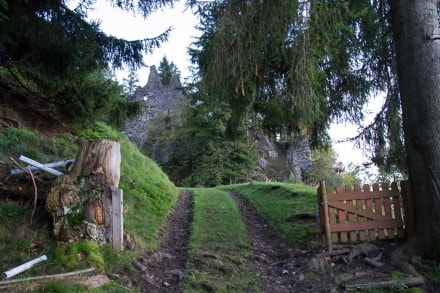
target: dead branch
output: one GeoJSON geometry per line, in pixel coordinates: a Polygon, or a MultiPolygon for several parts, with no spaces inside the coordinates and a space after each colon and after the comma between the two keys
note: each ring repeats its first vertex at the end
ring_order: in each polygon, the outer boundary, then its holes
{"type": "MultiPolygon", "coordinates": [[[[112,281],[105,275],[93,275],[91,276],[70,276],[63,279],[62,282],[66,284],[70,284],[77,285],[85,287],[89,289],[96,288],[109,284],[112,281]]],[[[45,284],[57,281],[49,279],[45,279],[43,280],[38,280],[34,282],[25,284],[11,284],[6,287],[0,287],[2,290],[7,288],[16,292],[26,292],[35,291],[45,284]]]]}
{"type": "Polygon", "coordinates": [[[409,262],[412,256],[413,256],[418,252],[415,248],[414,239],[409,239],[405,244],[394,251],[391,255],[391,264],[397,268],[402,272],[408,275],[415,277],[422,277],[416,270],[413,265],[409,262]]]}
{"type": "MultiPolygon", "coordinates": [[[[14,185],[2,185],[0,182],[0,193],[1,195],[17,197],[19,196],[22,197],[30,198],[34,198],[35,192],[35,188],[31,187],[26,184],[14,185]]],[[[39,194],[40,196],[44,196],[48,192],[49,188],[49,186],[45,184],[44,186],[39,186],[39,194]]]]}
{"type": "Polygon", "coordinates": [[[371,244],[360,244],[362,245],[358,245],[352,248],[347,257],[344,257],[342,258],[345,263],[348,264],[356,257],[362,255],[367,255],[372,252],[380,250],[379,249],[379,248],[371,244]]]}
{"type": "MultiPolygon", "coordinates": [[[[18,168],[24,172],[28,174],[33,173],[29,171],[21,166],[14,158],[11,157],[9,158],[13,164],[17,166],[17,168],[18,168]]],[[[45,183],[45,181],[40,178],[39,177],[35,175],[35,179],[41,183],[45,183]]]]}
{"type": "Polygon", "coordinates": [[[5,285],[23,282],[26,281],[31,281],[47,279],[56,279],[69,277],[87,273],[91,272],[95,270],[95,268],[90,268],[66,273],[63,273],[51,275],[45,275],[26,278],[15,279],[13,280],[0,281],[0,286],[5,285]]]}
{"type": "Polygon", "coordinates": [[[336,256],[340,255],[349,254],[352,250],[352,248],[344,248],[342,249],[333,249],[333,251],[331,252],[324,253],[323,256],[336,256]]]}
{"type": "Polygon", "coordinates": [[[384,266],[384,263],[379,261],[381,259],[382,255],[382,253],[381,253],[376,257],[370,258],[368,257],[364,258],[364,262],[369,265],[373,267],[379,268],[380,267],[384,266]]]}
{"type": "Polygon", "coordinates": [[[359,284],[355,284],[345,285],[345,289],[351,291],[351,290],[355,290],[371,288],[385,288],[393,286],[420,287],[424,285],[424,279],[421,277],[409,277],[409,278],[398,280],[375,282],[359,284]]]}

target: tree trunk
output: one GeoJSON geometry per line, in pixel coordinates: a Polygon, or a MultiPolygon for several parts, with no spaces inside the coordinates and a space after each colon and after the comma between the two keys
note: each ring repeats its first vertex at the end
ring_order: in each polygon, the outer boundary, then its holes
{"type": "Polygon", "coordinates": [[[415,194],[416,212],[416,236],[420,245],[430,257],[440,258],[440,47],[438,14],[437,9],[439,0],[390,0],[393,34],[396,48],[397,60],[397,67],[402,105],[403,124],[408,160],[409,173],[415,194]]]}
{"type": "Polygon", "coordinates": [[[53,233],[56,238],[68,242],[76,241],[86,238],[90,238],[99,242],[109,242],[111,237],[112,201],[112,188],[117,187],[119,182],[120,174],[120,164],[121,160],[119,143],[107,140],[91,140],[82,142],[73,168],[70,173],[59,177],[54,183],[47,197],[46,204],[46,208],[52,214],[54,221],[53,233]]]}

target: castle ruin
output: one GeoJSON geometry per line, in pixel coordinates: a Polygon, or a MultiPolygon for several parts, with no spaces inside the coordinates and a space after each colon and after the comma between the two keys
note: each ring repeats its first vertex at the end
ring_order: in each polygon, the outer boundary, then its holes
{"type": "MultiPolygon", "coordinates": [[[[132,120],[128,120],[126,123],[125,133],[129,140],[136,145],[138,149],[141,149],[146,141],[151,119],[160,114],[170,115],[176,112],[179,105],[185,98],[178,75],[173,75],[168,85],[163,85],[161,79],[155,66],[151,66],[148,82],[144,87],[138,87],[133,95],[128,98],[132,101],[143,101],[145,104],[139,116],[132,120]]],[[[294,176],[298,181],[303,181],[306,175],[311,169],[311,151],[307,139],[303,138],[291,142],[286,145],[282,146],[269,140],[262,132],[255,132],[250,134],[253,140],[257,143],[261,156],[258,160],[257,167],[252,174],[249,174],[248,180],[269,181],[276,179],[269,175],[269,166],[271,161],[278,160],[283,162],[288,170],[284,170],[285,176],[294,176]]],[[[172,157],[172,146],[163,146],[163,150],[158,150],[152,155],[152,159],[159,163],[167,163],[172,157]]]]}
{"type": "Polygon", "coordinates": [[[185,98],[181,89],[182,86],[179,79],[179,75],[173,75],[170,80],[169,84],[163,85],[156,67],[153,65],[150,69],[149,78],[147,84],[143,87],[138,87],[133,95],[127,98],[132,101],[144,101],[146,107],[143,107],[140,115],[134,119],[126,121],[125,133],[129,140],[136,145],[138,149],[141,149],[145,141],[148,131],[149,125],[149,121],[158,114],[161,113],[169,114],[176,110],[178,106],[185,98]]]}

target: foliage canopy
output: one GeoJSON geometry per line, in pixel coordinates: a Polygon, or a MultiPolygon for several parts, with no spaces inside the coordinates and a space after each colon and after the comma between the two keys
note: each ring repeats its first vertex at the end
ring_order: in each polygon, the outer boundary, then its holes
{"type": "MultiPolygon", "coordinates": [[[[9,75],[8,80],[13,80],[14,84],[23,89],[37,99],[49,105],[54,105],[57,109],[64,108],[63,112],[69,114],[66,120],[79,120],[89,117],[82,112],[93,112],[108,101],[96,98],[87,91],[91,88],[94,93],[101,91],[106,92],[113,86],[111,96],[117,95],[121,96],[117,103],[120,107],[124,102],[122,89],[116,89],[107,73],[111,69],[121,68],[125,65],[131,68],[138,68],[142,63],[142,52],[150,52],[167,39],[169,30],[156,37],[130,41],[120,39],[104,33],[100,28],[98,22],[87,20],[87,13],[95,2],[94,0],[81,1],[73,9],[68,5],[70,1],[64,0],[45,0],[39,1],[13,0],[1,0],[0,5],[0,67],[6,69],[9,75]],[[96,75],[101,75],[100,80],[96,80],[96,75]]],[[[112,2],[114,6],[137,13],[145,17],[156,9],[173,3],[173,0],[150,1],[116,0],[112,2]]],[[[118,107],[113,107],[112,111],[107,111],[107,116],[118,107]]],[[[110,104],[114,104],[110,96],[110,104]]],[[[122,106],[123,109],[131,106],[122,106]]],[[[97,119],[101,117],[91,116],[97,119]]]]}
{"type": "Polygon", "coordinates": [[[386,92],[386,103],[373,124],[363,129],[357,139],[370,145],[374,152],[372,159],[378,164],[403,165],[402,155],[403,143],[401,128],[400,105],[396,76],[393,62],[394,52],[392,38],[389,32],[389,8],[386,1],[350,0],[325,1],[321,0],[303,1],[288,1],[278,0],[248,1],[229,0],[225,1],[190,1],[191,5],[196,8],[201,19],[200,29],[203,33],[190,51],[192,62],[199,66],[200,87],[214,100],[228,103],[231,113],[227,125],[229,135],[234,136],[242,125],[250,124],[262,128],[273,138],[284,138],[294,134],[307,134],[315,146],[327,145],[329,138],[327,132],[330,122],[336,120],[361,121],[364,116],[363,107],[372,95],[382,91],[386,92]]]}

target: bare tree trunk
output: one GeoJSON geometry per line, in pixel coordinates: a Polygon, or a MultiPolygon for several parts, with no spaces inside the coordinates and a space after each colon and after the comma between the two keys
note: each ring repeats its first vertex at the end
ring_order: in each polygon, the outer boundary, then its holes
{"type": "Polygon", "coordinates": [[[391,9],[392,25],[397,57],[397,66],[402,104],[403,124],[408,159],[409,175],[415,191],[416,213],[416,235],[419,243],[428,255],[440,259],[440,47],[438,13],[439,0],[389,0],[391,9]]]}
{"type": "Polygon", "coordinates": [[[70,174],[60,176],[54,183],[47,197],[46,204],[46,208],[52,214],[54,221],[54,227],[53,232],[55,237],[63,241],[71,242],[86,238],[90,238],[99,242],[109,242],[111,235],[112,203],[112,193],[111,189],[118,186],[120,177],[120,164],[121,160],[119,143],[107,140],[91,140],[82,142],[76,158],[75,164],[70,174]]]}

